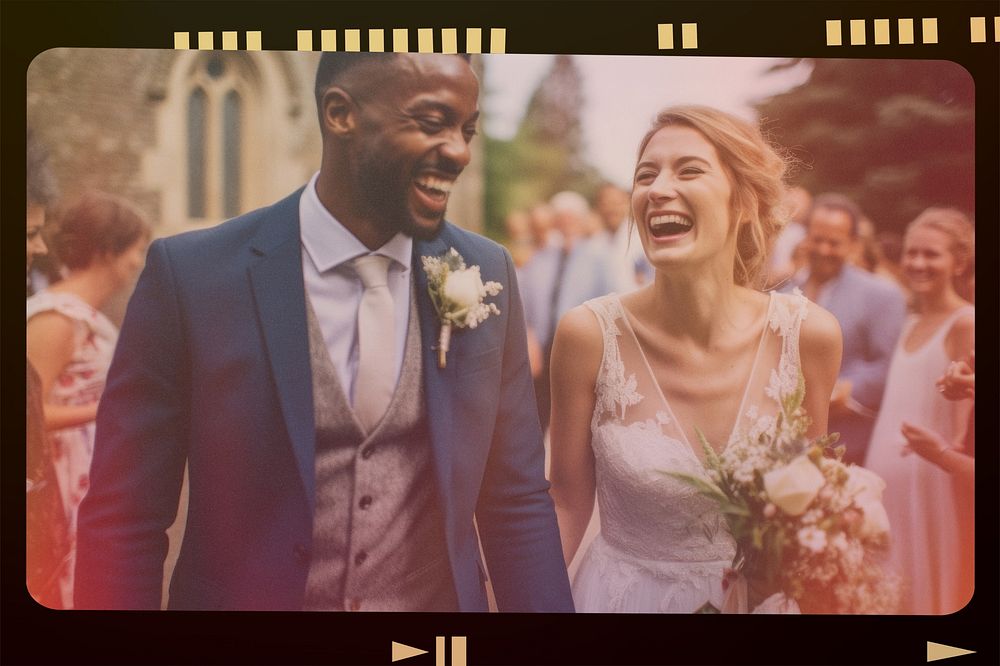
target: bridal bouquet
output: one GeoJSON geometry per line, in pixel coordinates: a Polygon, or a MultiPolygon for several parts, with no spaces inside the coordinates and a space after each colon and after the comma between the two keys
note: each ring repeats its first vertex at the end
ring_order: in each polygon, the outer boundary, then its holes
{"type": "MultiPolygon", "coordinates": [[[[881,478],[863,467],[842,464],[843,447],[834,447],[838,434],[809,439],[805,434],[810,422],[802,407],[804,385],[800,374],[798,389],[781,400],[781,410],[771,426],[733,441],[720,455],[700,435],[705,454],[708,479],[673,473],[717,502],[738,545],[731,575],[726,576],[727,598],[745,595],[749,581],[749,609],[771,593],[781,592],[807,612],[834,613],[893,613],[898,586],[884,575],[875,557],[888,546],[889,524],[880,498],[885,485],[881,478]]],[[[781,607],[772,595],[765,607],[781,607]]],[[[727,601],[727,605],[746,607],[746,598],[741,602],[727,601]]]]}

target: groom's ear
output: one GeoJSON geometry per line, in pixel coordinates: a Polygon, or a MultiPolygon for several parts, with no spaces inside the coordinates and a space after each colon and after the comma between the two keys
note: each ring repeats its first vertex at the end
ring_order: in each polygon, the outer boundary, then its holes
{"type": "Polygon", "coordinates": [[[323,95],[321,102],[321,124],[324,132],[336,138],[346,138],[353,132],[356,124],[357,106],[350,94],[338,86],[330,86],[323,95]]]}

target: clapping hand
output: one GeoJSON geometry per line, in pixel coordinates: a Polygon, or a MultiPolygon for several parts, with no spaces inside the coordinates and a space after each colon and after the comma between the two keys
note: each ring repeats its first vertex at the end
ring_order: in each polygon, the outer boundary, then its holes
{"type": "Polygon", "coordinates": [[[914,452],[929,461],[936,463],[944,451],[950,447],[939,434],[921,427],[910,424],[904,421],[901,427],[901,431],[907,442],[902,451],[903,456],[914,452]]]}
{"type": "Polygon", "coordinates": [[[939,391],[947,400],[958,400],[975,397],[975,375],[974,370],[970,363],[965,361],[958,361],[950,364],[945,374],[937,380],[936,385],[939,391]]]}

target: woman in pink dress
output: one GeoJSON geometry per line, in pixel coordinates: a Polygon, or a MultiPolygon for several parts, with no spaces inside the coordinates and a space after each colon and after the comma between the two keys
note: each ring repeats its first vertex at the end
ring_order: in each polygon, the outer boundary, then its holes
{"type": "Polygon", "coordinates": [[[86,491],[94,440],[94,422],[117,337],[117,328],[100,310],[112,296],[132,283],[142,266],[151,231],[143,216],[122,200],[107,195],[91,194],[69,208],[59,221],[51,238],[50,246],[66,269],[65,278],[27,300],[27,356],[40,378],[45,422],[62,504],[67,518],[71,554],[60,577],[60,590],[64,609],[72,607],[72,576],[77,508],[86,491]]]}
{"type": "Polygon", "coordinates": [[[957,449],[963,448],[972,400],[948,401],[935,386],[936,380],[947,372],[951,363],[968,359],[974,348],[974,307],[959,295],[955,286],[962,283],[973,261],[974,233],[971,223],[958,211],[932,208],[919,215],[907,228],[902,263],[904,275],[913,296],[913,312],[904,326],[892,360],[881,409],[873,431],[866,466],[885,480],[884,505],[890,520],[892,539],[890,562],[902,577],[904,614],[949,614],[962,608],[972,596],[971,578],[963,565],[964,542],[973,536],[962,532],[962,488],[958,477],[916,455],[909,455],[906,436],[921,428],[957,449]]]}

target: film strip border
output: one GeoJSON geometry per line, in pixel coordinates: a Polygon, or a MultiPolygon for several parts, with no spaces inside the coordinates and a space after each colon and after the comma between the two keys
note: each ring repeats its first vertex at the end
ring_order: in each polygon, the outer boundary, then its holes
{"type": "MultiPolygon", "coordinates": [[[[479,54],[484,53],[497,54],[506,52],[506,28],[483,28],[467,28],[460,32],[458,28],[383,29],[301,30],[296,31],[297,51],[333,51],[342,50],[348,52],[406,52],[454,54],[459,53],[479,54]],[[411,32],[416,32],[415,39],[411,41],[411,32]],[[465,38],[460,45],[460,35],[465,38]]],[[[191,32],[174,32],[174,48],[185,50],[195,48],[199,50],[212,50],[216,48],[215,32],[197,32],[193,41],[191,32]]],[[[243,48],[249,51],[262,51],[262,31],[249,31],[244,33],[243,48]]],[[[221,34],[221,50],[239,50],[240,32],[224,30],[221,34]]]]}
{"type": "MultiPolygon", "coordinates": [[[[680,49],[696,49],[698,46],[698,23],[679,23],[680,35],[680,49]]],[[[657,24],[658,50],[673,50],[675,47],[675,24],[669,23],[657,24]]]]}
{"type": "MultiPolygon", "coordinates": [[[[386,52],[391,52],[497,54],[506,52],[506,28],[444,28],[388,29],[298,30],[296,34],[297,51],[307,51],[386,52]],[[411,32],[416,32],[416,40],[411,40],[411,32]],[[460,44],[460,36],[464,37],[464,44],[460,44]]],[[[826,46],[867,46],[870,38],[872,45],[908,45],[917,43],[917,29],[919,25],[919,44],[939,44],[938,19],[934,17],[919,18],[875,19],[830,19],[825,22],[826,46]]],[[[698,23],[662,23],[657,25],[657,45],[659,50],[674,50],[679,43],[680,50],[698,49],[698,23]]],[[[174,48],[208,50],[216,49],[215,32],[174,32],[174,48]]],[[[969,17],[969,42],[974,43],[989,43],[988,27],[991,17],[969,17]]],[[[249,51],[262,51],[262,31],[246,31],[242,47],[249,51]]],[[[221,50],[238,50],[241,32],[224,30],[221,34],[221,50]]],[[[1000,42],[1000,16],[992,17],[992,43],[1000,42]]]]}
{"type": "MultiPolygon", "coordinates": [[[[917,43],[916,36],[916,25],[920,27],[920,44],[939,44],[938,19],[933,17],[920,19],[908,18],[895,18],[895,43],[892,38],[891,29],[893,25],[893,19],[851,19],[847,20],[833,19],[826,21],[826,46],[845,46],[844,23],[848,26],[847,37],[851,46],[866,46],[869,42],[868,24],[871,23],[871,40],[874,45],[888,45],[893,44],[908,45],[917,43]]],[[[974,43],[986,43],[988,17],[969,17],[969,42],[974,43]]],[[[993,42],[1000,42],[1000,17],[993,17],[993,42]]]]}

